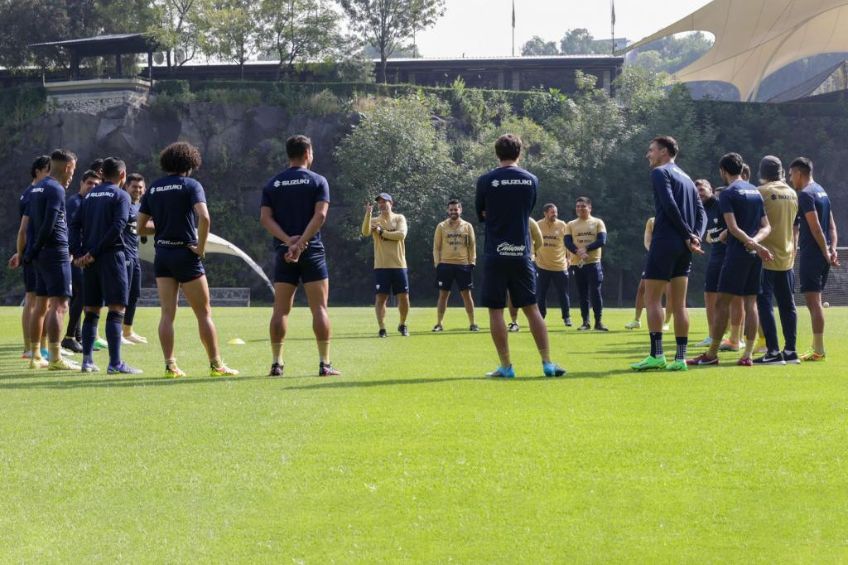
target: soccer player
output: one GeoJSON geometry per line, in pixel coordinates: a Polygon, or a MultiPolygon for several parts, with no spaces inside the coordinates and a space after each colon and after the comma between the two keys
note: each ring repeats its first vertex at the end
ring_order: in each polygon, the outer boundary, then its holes
{"type": "Polygon", "coordinates": [[[133,327],[136,310],[141,291],[141,263],[138,253],[139,240],[138,217],[140,201],[146,190],[146,183],[144,177],[138,173],[132,173],[127,176],[124,188],[130,197],[129,217],[124,234],[124,238],[129,290],[127,307],[125,311],[122,332],[122,344],[128,345],[137,344],[147,344],[148,340],[144,337],[135,333],[133,327]]]}
{"type": "Polygon", "coordinates": [[[565,245],[565,237],[568,232],[568,225],[563,221],[558,219],[558,210],[555,204],[549,203],[543,206],[544,217],[537,222],[543,238],[543,244],[539,252],[535,254],[535,261],[537,273],[537,301],[542,318],[546,318],[546,298],[548,289],[553,282],[559,302],[563,321],[566,327],[572,327],[570,315],[570,304],[568,292],[569,281],[568,272],[567,251],[565,245]]]}
{"type": "MultiPolygon", "coordinates": [[[[635,316],[633,320],[625,325],[625,329],[631,330],[641,328],[641,314],[645,307],[645,279],[641,277],[637,292],[635,310],[635,316]]],[[[643,243],[647,253],[650,249],[650,244],[653,234],[655,218],[652,216],[647,220],[643,234],[643,243]]],[[[662,330],[667,332],[670,328],[669,324],[673,314],[671,308],[665,308],[665,318],[662,330]]],[[[670,284],[666,289],[666,301],[670,284]]],[[[644,268],[642,275],[644,278],[644,268]]]]}
{"type": "MultiPolygon", "coordinates": [[[[529,231],[528,236],[532,244],[532,250],[531,257],[532,265],[535,271],[535,258],[542,248],[544,244],[542,233],[536,221],[531,218],[528,218],[529,231]]],[[[519,308],[513,305],[507,293],[507,309],[511,320],[507,327],[509,332],[516,333],[520,331],[520,326],[518,323],[518,316],[519,308]]]]}
{"type": "Polygon", "coordinates": [[[779,157],[767,156],[760,161],[759,178],[762,184],[758,189],[763,199],[766,213],[772,229],[768,237],[762,243],[774,256],[774,260],[764,264],[760,293],[757,298],[760,325],[765,336],[767,351],[763,356],[753,360],[754,365],[800,363],[796,350],[797,332],[797,313],[794,298],[794,273],[793,269],[795,253],[794,226],[798,211],[798,194],[784,182],[784,170],[779,157]],[[773,303],[775,298],[779,309],[785,348],[780,352],[776,323],[773,311],[773,303]]]}
{"type": "Polygon", "coordinates": [[[545,376],[563,376],[567,371],[551,361],[547,329],[539,311],[536,298],[536,275],[531,256],[529,240],[529,217],[536,203],[538,178],[518,166],[522,146],[521,139],[511,133],[500,137],[495,144],[495,151],[500,166],[478,178],[475,200],[478,220],[485,223],[484,271],[482,295],[484,306],[489,309],[490,329],[500,362],[499,368],[486,375],[497,378],[515,378],[515,372],[511,362],[504,312],[508,294],[513,305],[523,310],[528,320],[530,329],[541,357],[545,376]]]}
{"type": "Polygon", "coordinates": [[[202,262],[211,222],[202,185],[190,176],[202,163],[201,156],[197,148],[186,142],[176,142],[166,147],[160,154],[160,166],[167,176],[155,181],[142,198],[138,216],[140,235],[154,234],[155,259],[154,268],[161,310],[159,337],[166,364],[164,376],[169,379],[187,375],[177,365],[174,353],[174,321],[178,305],[178,295],[181,288],[198,321],[199,334],[210,361],[210,377],[237,376],[239,372],[226,366],[220,356],[216,328],[212,319],[208,284],[202,262]],[[147,226],[151,219],[155,225],[152,230],[147,226]]]}
{"type": "Polygon", "coordinates": [[[721,236],[727,231],[720,209],[718,196],[724,187],[713,189],[711,184],[706,179],[699,179],[694,182],[705,211],[707,224],[704,237],[704,241],[710,245],[710,251],[706,269],[704,297],[708,329],[706,337],[696,346],[709,347],[711,343],[710,330],[714,316],[717,293],[718,280],[726,249],[726,236],[721,236]]]}
{"type": "Polygon", "coordinates": [[[691,365],[717,365],[720,342],[728,321],[730,304],[733,296],[741,296],[744,302],[746,347],[737,364],[741,366],[753,366],[751,355],[756,341],[758,324],[757,297],[760,287],[763,261],[773,260],[771,252],[760,243],[770,234],[771,229],[760,192],[741,177],[744,162],[738,153],[727,153],[720,161],[720,174],[727,188],[722,191],[719,199],[721,210],[727,229],[727,248],[718,282],[718,293],[711,332],[712,342],[708,351],[687,362],[691,365]]]}
{"type": "Polygon", "coordinates": [[[577,218],[568,223],[568,232],[565,239],[565,245],[575,257],[574,272],[580,300],[582,324],[577,330],[584,331],[592,329],[589,323],[589,305],[591,304],[595,319],[594,330],[607,332],[608,328],[602,323],[603,303],[601,289],[603,280],[602,249],[607,244],[607,234],[604,222],[600,219],[592,216],[592,203],[590,198],[583,196],[576,199],[576,210],[577,218]]]}
{"type": "MultiPolygon", "coordinates": [[[[77,353],[83,352],[81,328],[81,321],[84,305],[83,291],[84,287],[83,276],[83,268],[77,265],[76,261],[72,261],[71,269],[72,275],[72,289],[73,295],[70,301],[68,323],[65,335],[61,347],[77,353]]],[[[69,226],[73,224],[76,215],[81,206],[83,200],[88,193],[102,181],[100,175],[92,170],[86,170],[83,175],[80,184],[79,191],[75,194],[69,195],[66,199],[66,210],[69,226]]],[[[72,258],[77,259],[73,254],[73,245],[71,245],[72,258]]]]}
{"type": "Polygon", "coordinates": [[[330,201],[329,186],[326,179],[310,170],[313,162],[313,148],[310,138],[297,134],[286,141],[286,151],[290,166],[268,181],[261,193],[260,223],[274,237],[275,251],[275,271],[274,280],[275,298],[269,330],[273,358],[269,376],[282,376],[284,371],[283,351],[288,322],[298,285],[302,281],[313,320],[313,329],[317,343],[319,356],[318,377],[337,376],[342,374],[332,366],[330,359],[330,346],[331,328],[327,310],[329,284],[325,250],[320,231],[326,219],[330,201]]]}
{"type": "MultiPolygon", "coordinates": [[[[66,189],[70,183],[76,167],[76,156],[67,149],[56,149],[50,155],[50,175],[46,177],[32,189],[28,211],[29,220],[32,224],[34,239],[32,246],[24,253],[24,263],[35,263],[38,276],[37,295],[49,297],[45,322],[45,328],[48,338],[49,370],[80,370],[79,365],[63,357],[61,353],[61,331],[69,300],[72,295],[71,261],[68,242],[68,230],[65,206],[66,189]]],[[[37,343],[41,335],[40,323],[36,320],[31,329],[31,341],[37,343]]],[[[33,360],[37,360],[33,351],[33,360]]]]}
{"type": "Polygon", "coordinates": [[[811,315],[813,342],[811,349],[800,358],[804,361],[825,361],[824,335],[825,323],[821,295],[827,283],[830,267],[839,266],[837,250],[838,234],[829,198],[825,190],[813,178],[813,163],[809,158],[801,157],[793,161],[790,167],[790,179],[793,186],[798,193],[799,215],[798,222],[798,251],[800,255],[800,287],[811,315]]]}
{"type": "Polygon", "coordinates": [[[85,373],[100,372],[93,360],[93,349],[100,314],[104,303],[108,310],[105,327],[109,356],[107,374],[139,374],[143,371],[129,366],[121,358],[122,325],[129,292],[124,237],[124,232],[129,219],[130,197],[121,187],[126,180],[126,165],[122,160],[111,157],[104,160],[101,172],[103,183],[93,187],[83,200],[70,225],[70,245],[76,264],[85,269],[83,278],[85,314],[82,330],[83,338],[83,358],[81,371],[85,373]]]}
{"type": "Polygon", "coordinates": [[[37,273],[34,265],[22,262],[24,255],[31,247],[34,240],[34,234],[29,216],[29,205],[33,188],[49,175],[50,156],[42,155],[35,159],[31,167],[31,184],[25,189],[20,198],[19,205],[19,226],[16,242],[16,251],[8,261],[8,265],[12,270],[22,266],[22,272],[25,289],[24,305],[21,319],[24,344],[24,352],[21,358],[30,359],[30,368],[42,368],[46,366],[41,349],[43,340],[47,337],[43,331],[43,323],[47,308],[46,296],[38,297],[37,292],[37,273]],[[31,342],[31,337],[36,331],[41,335],[40,339],[35,342],[31,342]],[[32,327],[34,323],[38,324],[37,328],[32,327]]]}
{"type": "Polygon", "coordinates": [[[437,322],[432,331],[437,332],[443,331],[443,321],[454,280],[459,289],[469,321],[469,331],[476,332],[480,330],[474,319],[474,304],[471,290],[473,286],[473,272],[476,262],[476,240],[473,226],[461,218],[462,205],[459,200],[453,199],[448,202],[448,219],[438,224],[435,230],[433,244],[433,256],[439,294],[437,306],[437,322]]]}
{"type": "Polygon", "coordinates": [[[653,234],[645,268],[645,298],[650,336],[650,355],[640,362],[630,366],[637,371],[660,369],[675,371],[687,371],[686,352],[688,343],[689,319],[686,301],[689,274],[691,270],[693,252],[701,253],[701,240],[706,222],[706,216],[694,182],[675,162],[679,149],[677,141],[670,136],[660,136],[651,141],[646,157],[652,169],[651,176],[655,206],[655,218],[653,234]],[[663,350],[662,335],[663,320],[662,295],[667,292],[668,308],[673,312],[676,343],[676,354],[673,362],[667,363],[663,350]]]}
{"type": "Polygon", "coordinates": [[[409,334],[406,322],[410,307],[408,274],[405,253],[405,239],[407,235],[407,222],[404,216],[393,212],[393,197],[386,193],[382,193],[376,197],[380,213],[378,217],[372,217],[373,206],[369,202],[365,206],[365,216],[360,230],[363,237],[371,236],[373,240],[374,254],[374,269],[376,284],[375,311],[379,328],[378,337],[383,338],[387,337],[385,326],[386,307],[390,293],[397,297],[400,320],[397,331],[406,338],[409,334]]]}

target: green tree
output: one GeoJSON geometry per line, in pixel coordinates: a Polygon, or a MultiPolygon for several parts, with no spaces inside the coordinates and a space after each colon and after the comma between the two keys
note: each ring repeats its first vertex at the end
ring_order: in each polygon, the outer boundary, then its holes
{"type": "Polygon", "coordinates": [[[558,55],[559,51],[555,42],[551,41],[546,41],[542,38],[538,36],[534,36],[521,47],[521,56],[547,56],[558,55]]]}
{"type": "Polygon", "coordinates": [[[387,83],[387,60],[396,49],[403,47],[408,40],[412,39],[416,31],[425,29],[433,25],[444,13],[444,0],[337,0],[348,17],[351,28],[363,35],[367,42],[379,50],[381,62],[379,80],[387,83]]]}
{"type": "Polygon", "coordinates": [[[38,64],[42,66],[53,66],[63,60],[59,52],[42,50],[34,51],[28,48],[29,44],[58,40],[68,38],[69,17],[63,1],[58,0],[8,0],[0,3],[0,67],[17,68],[32,64],[38,64]]]}
{"type": "Polygon", "coordinates": [[[575,28],[567,31],[560,42],[560,50],[562,54],[567,55],[596,54],[610,54],[610,41],[597,41],[587,29],[583,28],[575,28]]]}
{"type": "Polygon", "coordinates": [[[242,80],[244,77],[244,65],[256,51],[259,39],[258,15],[260,5],[250,0],[199,0],[201,12],[199,17],[200,31],[199,41],[201,48],[206,55],[239,64],[242,80]]]}
{"type": "Polygon", "coordinates": [[[199,7],[200,0],[160,0],[155,4],[157,19],[157,24],[149,31],[165,49],[167,65],[171,67],[174,62],[180,66],[192,60],[199,51],[198,21],[201,14],[199,7]]]}

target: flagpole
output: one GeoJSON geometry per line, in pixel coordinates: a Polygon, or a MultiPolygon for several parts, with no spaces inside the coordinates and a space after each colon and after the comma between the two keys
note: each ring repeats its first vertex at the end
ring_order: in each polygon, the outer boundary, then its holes
{"type": "Polygon", "coordinates": [[[512,3],[512,56],[515,57],[515,25],[516,21],[515,16],[515,0],[513,0],[512,3]]]}
{"type": "Polygon", "coordinates": [[[616,51],[615,46],[615,29],[616,17],[615,13],[614,0],[611,0],[611,37],[612,39],[611,52],[614,56],[616,51]]]}

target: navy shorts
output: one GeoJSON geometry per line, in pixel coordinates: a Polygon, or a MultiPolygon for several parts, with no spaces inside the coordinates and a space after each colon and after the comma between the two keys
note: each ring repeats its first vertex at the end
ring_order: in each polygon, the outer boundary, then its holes
{"type": "Polygon", "coordinates": [[[178,247],[174,248],[162,247],[155,248],[154,270],[155,278],[170,278],[174,279],[179,283],[184,283],[193,281],[205,275],[205,271],[199,256],[187,247],[178,247]]]}
{"type": "Polygon", "coordinates": [[[274,283],[285,283],[297,286],[299,282],[308,283],[328,279],[328,272],[324,247],[308,247],[301,255],[297,263],[290,263],[285,261],[284,256],[288,251],[288,247],[279,247],[275,253],[274,283]]]}
{"type": "Polygon", "coordinates": [[[802,293],[813,292],[822,292],[826,286],[829,274],[830,266],[821,253],[809,254],[811,255],[802,254],[800,258],[799,279],[800,277],[800,289],[802,293]]]}
{"type": "Polygon", "coordinates": [[[704,291],[708,293],[718,293],[719,278],[722,268],[723,261],[723,257],[721,257],[722,260],[714,260],[712,259],[708,262],[705,273],[705,282],[704,291]]]}
{"type": "Polygon", "coordinates": [[[692,261],[692,254],[683,240],[653,239],[646,260],[643,278],[647,280],[660,280],[669,281],[675,278],[688,277],[691,271],[692,261]]]}
{"type": "Polygon", "coordinates": [[[35,293],[37,290],[37,271],[34,265],[30,263],[28,264],[23,264],[22,269],[22,274],[26,293],[35,293]]]}
{"type": "Polygon", "coordinates": [[[34,262],[37,275],[36,280],[36,292],[37,296],[58,297],[69,297],[73,296],[72,285],[71,260],[67,249],[43,248],[34,262]]]}
{"type": "Polygon", "coordinates": [[[761,293],[762,260],[757,256],[746,252],[728,253],[725,258],[719,278],[718,287],[718,292],[739,296],[753,296],[761,293]]]}
{"type": "Polygon", "coordinates": [[[436,266],[436,282],[438,290],[450,291],[455,281],[459,291],[465,291],[473,288],[473,265],[464,265],[441,263],[436,266]]]}
{"type": "Polygon", "coordinates": [[[388,294],[390,293],[395,295],[409,293],[408,273],[406,268],[397,268],[393,269],[375,269],[375,290],[376,294],[388,294]]]}
{"type": "Polygon", "coordinates": [[[129,292],[127,306],[137,303],[141,292],[141,263],[139,257],[127,258],[126,261],[127,279],[129,292]]]}
{"type": "Polygon", "coordinates": [[[484,262],[484,267],[482,291],[482,306],[492,309],[505,309],[508,292],[512,305],[517,308],[528,306],[536,303],[536,273],[534,264],[529,257],[485,257],[484,262]]]}
{"type": "Polygon", "coordinates": [[[84,306],[89,307],[99,308],[105,305],[127,305],[129,289],[128,275],[124,251],[109,251],[97,256],[94,262],[83,269],[84,292],[83,290],[84,306]]]}

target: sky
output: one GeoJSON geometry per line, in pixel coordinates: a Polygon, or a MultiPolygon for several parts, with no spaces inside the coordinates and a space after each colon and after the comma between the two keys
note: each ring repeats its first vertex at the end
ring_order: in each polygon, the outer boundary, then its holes
{"type": "MultiPolygon", "coordinates": [[[[446,13],[433,28],[419,33],[416,40],[423,57],[490,57],[511,55],[512,46],[511,13],[512,0],[446,0],[446,13]]],[[[597,38],[610,38],[610,0],[515,0],[516,12],[516,55],[520,54],[521,45],[535,35],[558,43],[567,29],[586,28],[597,38]]],[[[707,4],[711,0],[615,0],[616,37],[636,41],[661,29],[707,4]]]]}

